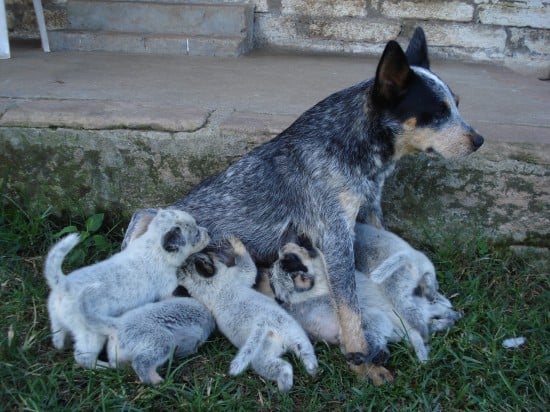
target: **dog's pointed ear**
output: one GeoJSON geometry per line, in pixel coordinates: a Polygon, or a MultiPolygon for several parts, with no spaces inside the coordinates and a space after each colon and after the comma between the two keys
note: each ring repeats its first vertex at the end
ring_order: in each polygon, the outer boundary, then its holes
{"type": "Polygon", "coordinates": [[[148,227],[150,223],[156,215],[160,209],[148,208],[136,211],[133,215],[126,231],[124,238],[122,242],[121,249],[124,250],[130,242],[134,240],[142,235],[146,232],[148,227]]]}
{"type": "Polygon", "coordinates": [[[378,65],[372,95],[375,103],[385,106],[389,106],[396,103],[400,96],[404,94],[409,83],[411,72],[407,58],[399,44],[395,41],[389,41],[386,46],[378,65]]]}
{"type": "Polygon", "coordinates": [[[429,70],[430,65],[428,55],[427,43],[423,29],[421,27],[417,27],[414,32],[406,51],[406,54],[408,61],[411,66],[418,66],[429,70]]]}

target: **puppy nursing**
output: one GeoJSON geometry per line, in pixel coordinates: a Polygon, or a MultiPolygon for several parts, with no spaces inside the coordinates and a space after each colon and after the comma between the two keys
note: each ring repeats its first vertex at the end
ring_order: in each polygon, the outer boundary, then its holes
{"type": "Polygon", "coordinates": [[[109,336],[107,350],[110,366],[115,367],[122,363],[130,362],[142,382],[148,384],[160,384],[163,380],[157,373],[156,369],[167,361],[172,353],[179,357],[183,357],[195,353],[200,345],[205,342],[214,329],[215,325],[214,319],[206,307],[193,298],[179,297],[174,297],[139,307],[128,312],[119,317],[105,317],[101,331],[109,336]]]}
{"type": "Polygon", "coordinates": [[[249,364],[262,377],[277,382],[280,391],[289,391],[293,383],[293,367],[280,357],[288,350],[294,352],[302,361],[308,373],[312,375],[316,372],[318,364],[313,347],[302,327],[272,299],[252,289],[257,273],[256,267],[251,257],[241,242],[233,237],[230,242],[235,253],[236,266],[228,267],[219,260],[203,253],[193,256],[182,268],[180,281],[190,293],[208,307],[214,316],[219,329],[239,350],[230,367],[230,375],[236,375],[244,371],[249,364]]]}
{"type": "MultiPolygon", "coordinates": [[[[451,327],[463,315],[454,311],[448,299],[438,292],[438,286],[433,265],[425,255],[415,250],[403,240],[389,232],[357,223],[355,248],[357,269],[355,279],[363,322],[363,332],[371,348],[369,359],[376,363],[386,362],[389,353],[386,342],[394,342],[406,337],[413,347],[419,360],[423,362],[428,359],[428,348],[425,343],[429,340],[429,333],[451,327]]],[[[294,243],[288,243],[281,248],[279,259],[272,268],[271,283],[276,296],[287,310],[298,320],[314,340],[322,340],[332,343],[339,343],[339,323],[332,304],[326,279],[326,269],[322,255],[317,249],[308,244],[304,247],[294,243]]]]}
{"type": "Polygon", "coordinates": [[[106,260],[78,269],[66,276],[62,272],[61,266],[65,257],[79,241],[78,235],[72,234],[65,237],[50,249],[45,264],[45,276],[51,290],[48,301],[48,308],[53,336],[53,345],[58,349],[63,349],[70,335],[74,340],[74,356],[77,363],[87,368],[94,368],[98,363],[97,358],[108,336],[102,330],[105,317],[115,317],[142,305],[169,297],[177,286],[177,269],[190,255],[204,248],[209,241],[209,237],[205,229],[198,226],[193,218],[186,212],[175,210],[160,210],[150,222],[143,234],[129,242],[125,249],[106,260]]]}

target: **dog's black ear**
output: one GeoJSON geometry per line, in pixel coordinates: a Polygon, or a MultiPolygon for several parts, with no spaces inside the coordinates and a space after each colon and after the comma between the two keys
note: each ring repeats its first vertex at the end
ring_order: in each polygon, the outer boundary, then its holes
{"type": "Polygon", "coordinates": [[[282,270],[288,273],[297,272],[299,271],[304,272],[308,271],[307,267],[303,264],[299,256],[293,253],[287,253],[281,258],[280,263],[282,270]]]}
{"type": "Polygon", "coordinates": [[[428,56],[427,44],[424,32],[421,27],[417,27],[414,32],[406,51],[406,55],[409,63],[412,66],[418,66],[427,69],[430,67],[428,56]]]}
{"type": "Polygon", "coordinates": [[[375,103],[383,106],[390,106],[396,104],[398,100],[406,91],[411,76],[411,72],[407,58],[399,44],[395,41],[391,41],[387,43],[377,68],[372,97],[375,103]]]}

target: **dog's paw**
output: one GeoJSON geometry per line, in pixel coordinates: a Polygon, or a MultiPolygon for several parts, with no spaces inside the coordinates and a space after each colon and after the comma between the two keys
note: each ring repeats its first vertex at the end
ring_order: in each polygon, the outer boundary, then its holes
{"type": "Polygon", "coordinates": [[[379,386],[384,384],[388,384],[392,383],[394,379],[392,374],[385,368],[381,366],[376,366],[372,364],[364,363],[360,365],[351,365],[350,367],[355,374],[361,379],[367,379],[371,381],[375,386],[379,386]]]}
{"type": "Polygon", "coordinates": [[[360,352],[350,352],[345,354],[346,361],[351,364],[355,366],[358,366],[363,364],[367,362],[368,361],[368,357],[364,354],[360,352]]]}

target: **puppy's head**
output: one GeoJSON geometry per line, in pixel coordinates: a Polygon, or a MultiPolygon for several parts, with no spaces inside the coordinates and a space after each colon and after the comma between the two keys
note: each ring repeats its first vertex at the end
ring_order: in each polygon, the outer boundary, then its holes
{"type": "Polygon", "coordinates": [[[293,283],[293,289],[297,292],[304,292],[313,288],[315,284],[315,272],[313,269],[313,260],[318,253],[312,249],[308,249],[297,244],[291,243],[286,243],[281,249],[279,256],[278,264],[281,271],[286,273],[289,276],[293,283]]]}
{"type": "Polygon", "coordinates": [[[198,288],[203,288],[212,283],[212,278],[216,275],[217,271],[213,256],[209,253],[203,251],[191,255],[181,266],[178,271],[178,280],[179,284],[187,288],[192,293],[198,288]]]}
{"type": "Polygon", "coordinates": [[[296,303],[324,294],[328,291],[326,265],[322,254],[317,248],[313,246],[310,240],[302,237],[296,240],[300,243],[289,242],[284,244],[279,251],[279,258],[273,265],[270,276],[270,284],[277,300],[281,302],[296,303]]]}
{"type": "Polygon", "coordinates": [[[421,28],[417,28],[405,53],[396,41],[391,41],[387,44],[377,68],[375,80],[370,97],[369,108],[377,113],[386,127],[390,129],[395,135],[393,158],[396,160],[406,154],[418,152],[434,153],[446,157],[451,157],[468,155],[479,148],[485,139],[464,121],[458,110],[458,97],[451,90],[449,86],[430,70],[425,37],[421,28]]]}
{"type": "Polygon", "coordinates": [[[147,209],[147,213],[136,214],[129,228],[133,227],[132,233],[127,235],[123,246],[126,247],[134,241],[142,236],[149,241],[155,243],[159,240],[161,249],[169,259],[174,261],[178,265],[182,263],[188,256],[203,249],[208,243],[210,239],[206,229],[197,225],[193,217],[189,214],[183,211],[174,209],[147,209]]]}

